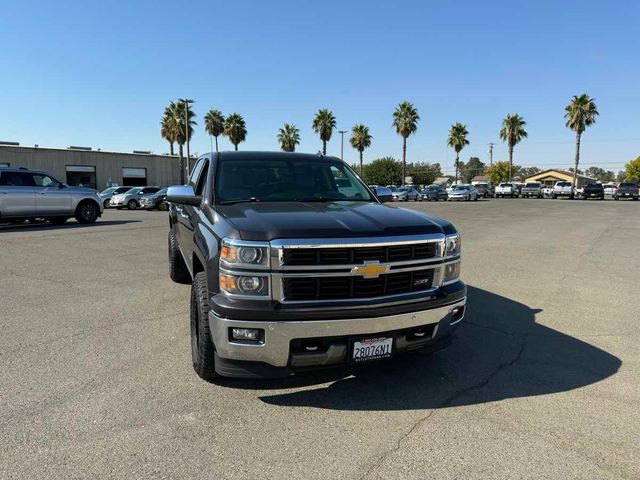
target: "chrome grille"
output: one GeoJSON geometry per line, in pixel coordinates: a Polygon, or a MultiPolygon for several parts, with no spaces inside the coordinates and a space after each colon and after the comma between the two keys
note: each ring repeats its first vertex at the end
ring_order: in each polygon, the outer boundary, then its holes
{"type": "Polygon", "coordinates": [[[399,261],[421,260],[435,258],[438,252],[437,244],[436,242],[402,245],[380,246],[364,247],[320,248],[306,248],[284,249],[282,256],[282,266],[300,266],[337,265],[358,264],[367,261],[392,262],[399,261]]]}

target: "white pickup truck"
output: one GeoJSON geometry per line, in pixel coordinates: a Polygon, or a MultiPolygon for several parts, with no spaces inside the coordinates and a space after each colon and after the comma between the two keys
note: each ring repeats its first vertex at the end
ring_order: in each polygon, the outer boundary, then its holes
{"type": "Polygon", "coordinates": [[[518,196],[518,191],[516,186],[512,183],[502,182],[495,189],[495,197],[498,198],[510,197],[513,198],[518,196]]]}
{"type": "Polygon", "coordinates": [[[554,199],[558,197],[568,197],[572,199],[574,198],[574,190],[571,182],[565,181],[557,181],[554,186],[551,197],[554,199]]]}

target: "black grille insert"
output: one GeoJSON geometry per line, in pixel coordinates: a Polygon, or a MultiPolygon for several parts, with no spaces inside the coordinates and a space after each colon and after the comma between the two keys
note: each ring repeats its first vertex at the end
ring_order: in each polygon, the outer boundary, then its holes
{"type": "Polygon", "coordinates": [[[384,296],[428,290],[432,287],[434,273],[434,269],[427,269],[407,272],[399,272],[386,274],[374,279],[369,279],[357,276],[315,277],[283,277],[283,287],[285,300],[317,300],[354,299],[384,296]]]}
{"type": "Polygon", "coordinates": [[[366,261],[374,261],[387,262],[429,259],[435,257],[437,252],[437,242],[426,242],[417,244],[397,245],[373,247],[318,248],[285,249],[283,253],[283,264],[287,266],[328,265],[357,264],[366,261]]]}

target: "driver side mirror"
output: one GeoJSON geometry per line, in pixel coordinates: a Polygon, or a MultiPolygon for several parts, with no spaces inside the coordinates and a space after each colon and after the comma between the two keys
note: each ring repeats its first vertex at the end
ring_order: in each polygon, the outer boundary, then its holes
{"type": "Polygon", "coordinates": [[[203,201],[203,197],[195,194],[193,187],[189,185],[185,186],[181,185],[169,187],[166,196],[166,201],[178,204],[199,207],[203,201]]]}

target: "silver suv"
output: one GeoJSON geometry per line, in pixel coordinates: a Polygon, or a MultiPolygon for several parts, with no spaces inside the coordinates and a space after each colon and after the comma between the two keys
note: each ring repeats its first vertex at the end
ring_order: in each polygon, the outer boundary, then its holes
{"type": "Polygon", "coordinates": [[[93,223],[102,215],[103,209],[99,194],[93,189],[69,186],[47,173],[23,168],[16,168],[2,167],[0,171],[0,222],[18,223],[27,219],[42,218],[56,224],[61,224],[65,222],[71,217],[75,217],[79,223],[93,223]]]}

